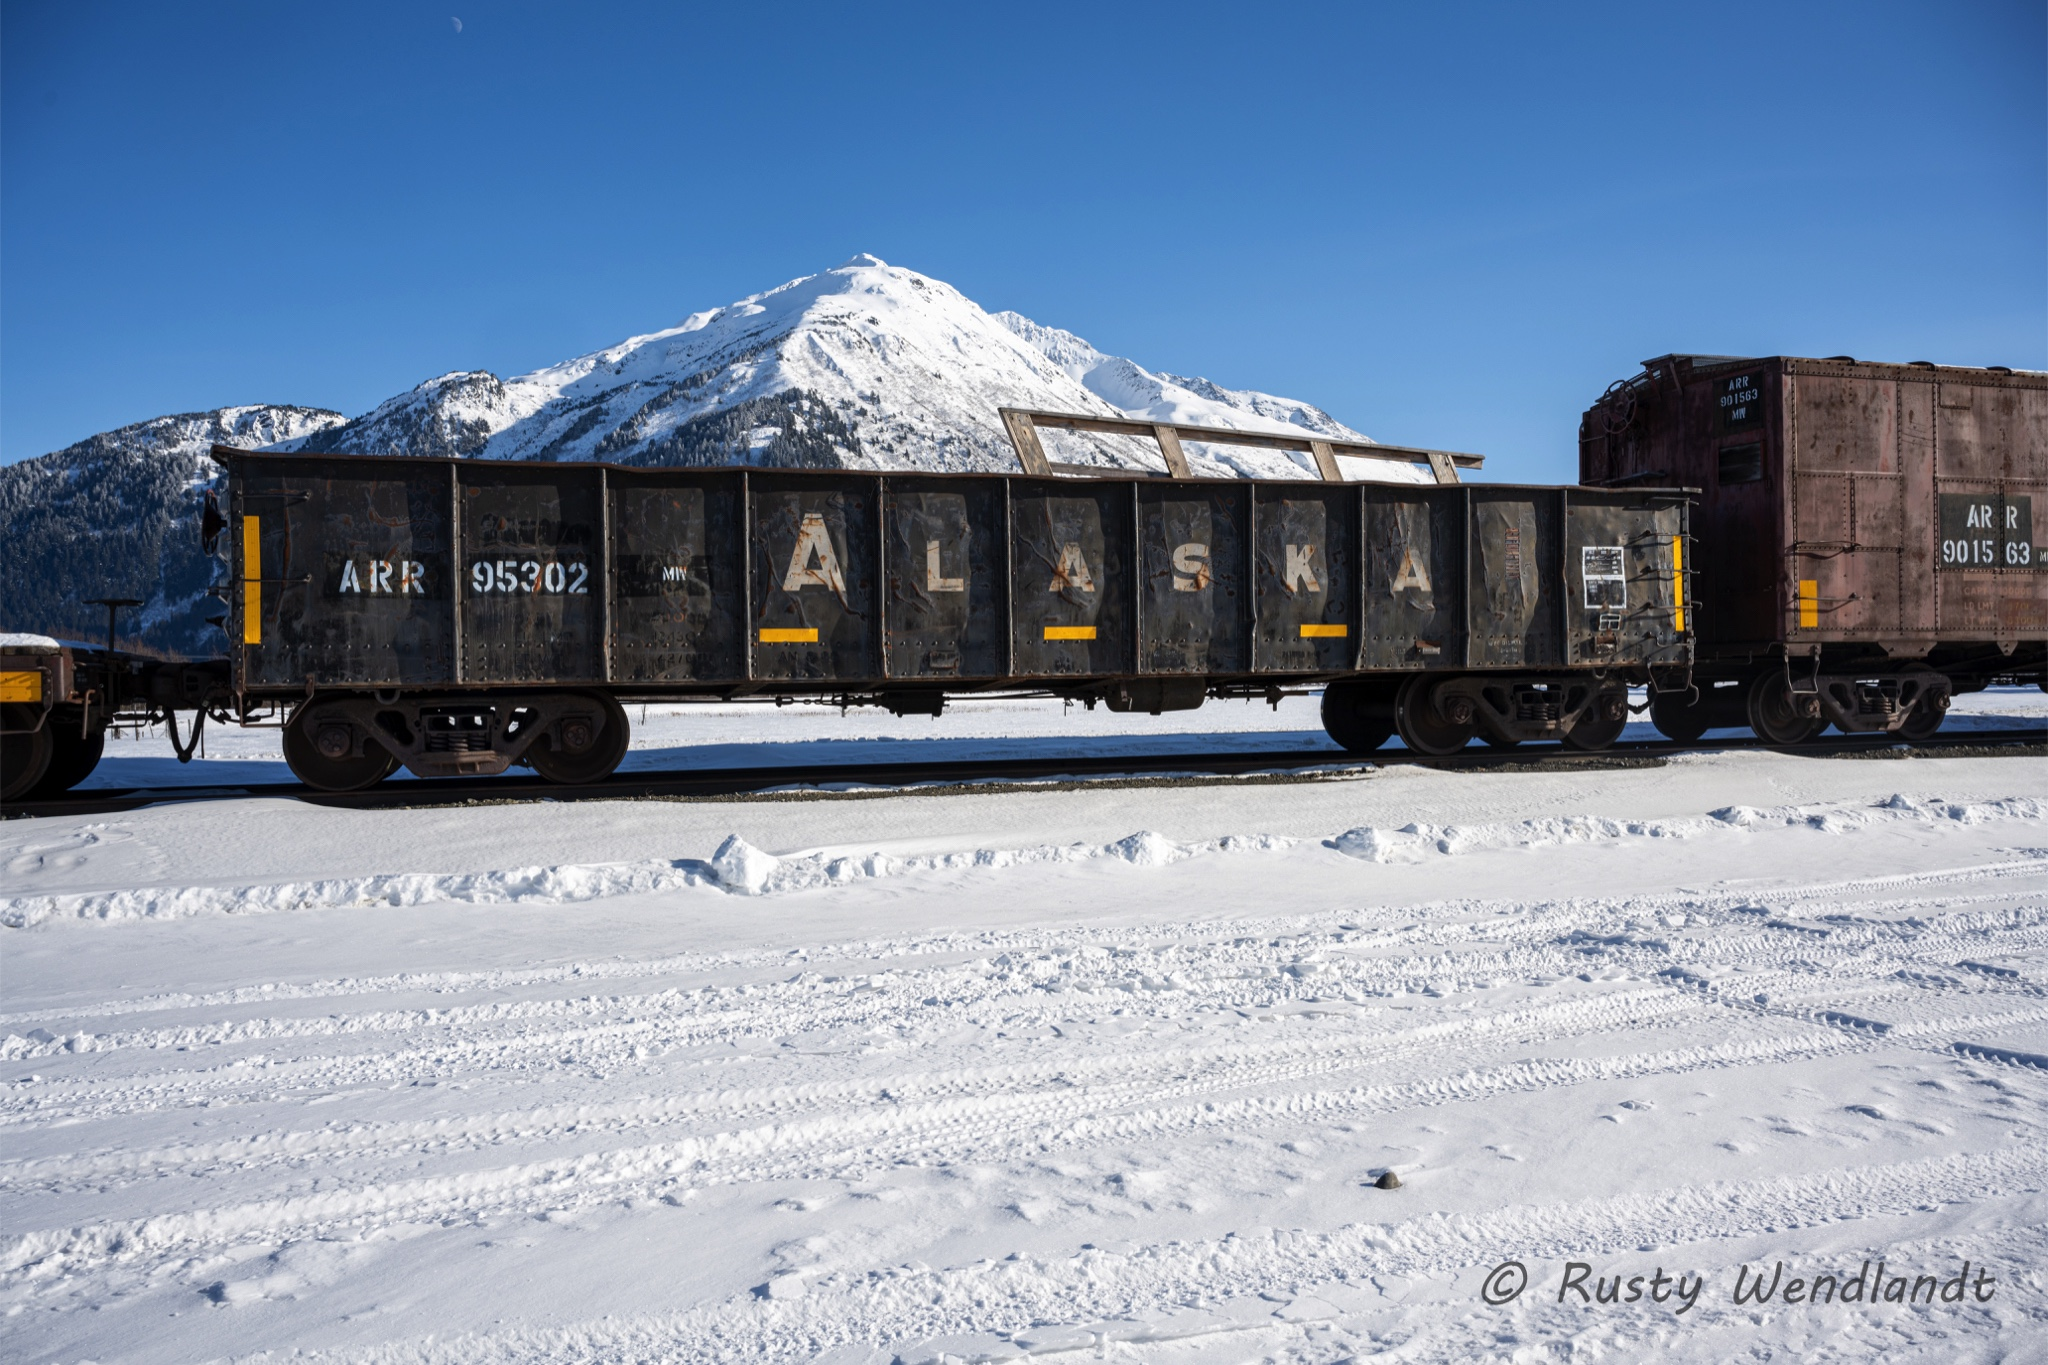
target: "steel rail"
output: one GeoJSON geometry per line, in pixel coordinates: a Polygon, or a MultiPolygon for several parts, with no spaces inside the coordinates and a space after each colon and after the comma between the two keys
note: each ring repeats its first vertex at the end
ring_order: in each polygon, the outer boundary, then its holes
{"type": "Polygon", "coordinates": [[[0,813],[9,818],[117,812],[162,803],[270,797],[351,809],[397,809],[506,802],[641,799],[710,799],[765,795],[869,794],[1027,783],[1096,783],[1126,780],[1161,786],[1199,779],[1300,781],[1326,779],[1399,764],[1453,771],[1598,769],[1649,763],[1680,754],[1725,751],[1769,751],[1811,757],[1900,755],[1984,748],[1991,756],[2048,754],[2048,726],[1994,731],[1958,732],[1910,742],[1893,736],[1837,736],[1784,747],[1749,737],[1681,743],[1665,740],[1620,742],[1600,751],[1579,751],[1556,744],[1533,744],[1505,749],[1474,745],[1454,755],[1431,757],[1396,748],[1359,756],[1336,749],[978,759],[623,772],[591,785],[562,785],[530,774],[394,781],[356,792],[322,792],[291,783],[85,790],[53,800],[9,803],[0,813]]]}

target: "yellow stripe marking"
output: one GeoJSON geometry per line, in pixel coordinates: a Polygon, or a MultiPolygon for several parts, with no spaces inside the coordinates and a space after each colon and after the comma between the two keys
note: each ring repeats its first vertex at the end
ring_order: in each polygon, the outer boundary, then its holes
{"type": "Polygon", "coordinates": [[[1097,637],[1096,626],[1048,626],[1044,628],[1043,639],[1047,641],[1094,641],[1097,637]]]}
{"type": "Polygon", "coordinates": [[[246,514],[243,519],[244,623],[244,644],[261,644],[261,547],[260,517],[246,514]]]}
{"type": "Polygon", "coordinates": [[[1348,638],[1348,624],[1301,624],[1300,629],[1300,638],[1348,638]]]}
{"type": "Polygon", "coordinates": [[[1674,627],[1676,632],[1682,634],[1685,630],[1685,608],[1683,590],[1682,551],[1683,536],[1673,536],[1672,541],[1672,586],[1674,606],[1674,627]]]}
{"type": "Polygon", "coordinates": [[[759,640],[763,643],[817,643],[819,636],[818,628],[765,628],[759,631],[759,640]]]}
{"type": "Polygon", "coordinates": [[[1817,580],[1800,580],[1798,584],[1798,626],[1803,629],[1815,629],[1818,625],[1818,607],[1817,580]]]}
{"type": "Polygon", "coordinates": [[[43,674],[40,670],[0,672],[0,702],[27,703],[37,703],[43,699],[43,674]]]}

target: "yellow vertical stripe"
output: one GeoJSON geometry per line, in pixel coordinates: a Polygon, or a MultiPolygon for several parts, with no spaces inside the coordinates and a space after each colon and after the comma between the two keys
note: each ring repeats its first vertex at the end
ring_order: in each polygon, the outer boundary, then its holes
{"type": "Polygon", "coordinates": [[[1798,584],[1798,626],[1803,629],[1815,629],[1818,625],[1818,611],[1817,580],[1800,580],[1798,584]]]}
{"type": "Polygon", "coordinates": [[[1672,541],[1672,586],[1674,606],[1674,630],[1681,634],[1685,631],[1685,614],[1683,590],[1682,551],[1683,536],[1673,536],[1672,541]]]}
{"type": "Polygon", "coordinates": [[[261,644],[261,550],[260,517],[246,514],[243,519],[244,627],[243,639],[245,644],[261,644]]]}

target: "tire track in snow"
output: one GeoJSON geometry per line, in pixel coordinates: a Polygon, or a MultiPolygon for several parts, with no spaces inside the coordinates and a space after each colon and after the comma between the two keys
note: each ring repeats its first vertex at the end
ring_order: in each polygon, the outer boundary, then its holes
{"type": "MultiPolygon", "coordinates": [[[[2048,1182],[2048,1149],[2015,1146],[2001,1150],[1835,1170],[1798,1177],[1687,1186],[1608,1198],[1510,1207],[1478,1215],[1430,1215],[1390,1223],[1352,1224],[1326,1232],[1288,1231],[1143,1246],[1128,1253],[1095,1250],[1064,1258],[1023,1257],[951,1268],[902,1267],[821,1277],[797,1300],[738,1298],[683,1313],[407,1341],[313,1355],[312,1359],[370,1365],[524,1365],[538,1361],[653,1359],[676,1362],[809,1360],[836,1346],[886,1346],[951,1335],[1012,1339],[1044,1324],[1115,1325],[1105,1336],[1139,1344],[1189,1335],[1188,1307],[1268,1293],[1283,1298],[1335,1284],[1368,1286],[1378,1277],[1410,1278],[1476,1270],[1510,1256],[1532,1263],[1706,1247],[1717,1241],[1906,1217],[1933,1205],[1980,1204],[2039,1193],[2048,1182]]],[[[1233,1324],[1216,1315],[1209,1330],[1228,1330],[1233,1324]]]]}
{"type": "Polygon", "coordinates": [[[0,1190],[20,1193],[212,1167],[249,1171],[367,1153],[390,1159],[480,1149],[506,1142],[536,1143],[574,1134],[615,1136],[662,1125],[775,1115],[786,1120],[844,1105],[855,1114],[875,1106],[962,1104],[998,1094],[1006,1111],[1018,1098],[1031,1097],[1068,1109],[1153,1103],[1159,1096],[1189,1096],[1289,1083],[1366,1067],[1385,1068],[1404,1061],[1437,1075],[1507,1047],[1529,1047],[1601,1033],[1682,1027],[1703,1008],[1685,993],[1658,988],[1567,999],[1431,1023],[1361,1039],[1343,1035],[1251,1044],[1130,1049],[1027,1065],[988,1065],[805,1085],[718,1091],[604,1106],[581,1105],[414,1122],[356,1124],[344,1129],[276,1130],[234,1140],[0,1162],[0,1190]]]}
{"type": "MultiPolygon", "coordinates": [[[[62,1039],[73,1050],[164,1049],[392,1031],[443,1035],[397,1053],[381,1051],[250,1066],[247,1058],[196,1072],[188,1067],[0,1100],[0,1124],[37,1126],[255,1094],[265,1097],[429,1080],[467,1071],[540,1071],[631,1066],[641,1052],[666,1052],[736,1038],[875,1028],[935,999],[957,1017],[1000,1007],[1013,1027],[1050,1027],[1103,993],[1172,968],[1190,989],[1116,996],[1123,1007],[1149,1019],[1185,1014],[1191,1004],[1213,1009],[1270,1007],[1287,1001],[1352,1000],[1490,986],[1505,978],[1564,974],[1596,958],[1632,968],[1643,977],[1695,984],[1741,969],[1744,989],[1804,990],[1817,980],[1838,984],[1848,963],[1877,943],[1921,946],[1956,955],[1998,955],[2048,940],[2048,912],[1964,910],[1931,917],[1915,903],[1878,908],[1919,911],[1908,924],[1859,922],[1818,945],[1777,929],[1738,935],[1720,927],[1685,942],[1574,930],[1557,941],[1402,960],[1356,956],[1347,949],[1385,950],[1378,937],[1353,930],[1325,931],[1318,937],[1168,944],[1151,952],[1068,951],[1052,983],[1028,977],[1045,959],[997,971],[989,959],[833,980],[805,972],[786,982],[640,996],[610,996],[308,1019],[260,1019],[222,1028],[203,1026],[62,1039]],[[1805,970],[1788,986],[1761,974],[1760,956],[1773,963],[1802,962],[1805,970]],[[1064,975],[1082,969],[1121,975],[1098,981],[1064,975]],[[483,1025],[510,1030],[504,1037],[474,1036],[483,1025]],[[565,1019],[570,1027],[537,1029],[532,1021],[565,1019]],[[624,1022],[577,1022],[609,1013],[626,1015],[624,1022]],[[1276,965],[1275,942],[1296,951],[1276,965]],[[1044,988],[1070,982],[1062,995],[1044,988]],[[1236,974],[1256,966],[1254,980],[1236,974]]],[[[2039,1017],[2030,1011],[1916,1025],[1919,1033],[1957,1033],[2039,1017]]],[[[1885,958],[1869,969],[1880,976],[1913,959],[1885,958]]],[[[1822,1020],[1828,1009],[1821,1004],[1792,1014],[1822,1020]]],[[[932,945],[911,940],[902,946],[915,953],[932,945]]]]}
{"type": "Polygon", "coordinates": [[[474,1171],[308,1193],[246,1204],[30,1232],[0,1241],[0,1283],[23,1275],[78,1274],[106,1261],[181,1257],[236,1246],[369,1231],[389,1225],[574,1209],[716,1184],[795,1179],[844,1179],[884,1165],[941,1154],[953,1161],[984,1161],[1215,1128],[1243,1130],[1283,1119],[1355,1117],[1606,1080],[1636,1079],[1852,1051],[1852,1044],[1830,1033],[1633,1055],[1520,1062],[1392,1086],[1368,1086],[1221,1102],[1200,1100],[1198,1084],[1161,1085],[1146,1097],[1155,1107],[1123,1113],[1104,1112],[1121,1098],[1080,1087],[1066,1095],[1001,1095],[836,1114],[816,1119],[474,1171]]]}

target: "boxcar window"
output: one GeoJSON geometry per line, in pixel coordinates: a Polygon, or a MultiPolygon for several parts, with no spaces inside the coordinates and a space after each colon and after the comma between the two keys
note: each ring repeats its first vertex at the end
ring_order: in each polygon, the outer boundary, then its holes
{"type": "Polygon", "coordinates": [[[1763,476],[1762,443],[1748,443],[1724,448],[1719,451],[1718,482],[1722,486],[1762,481],[1763,476]]]}

